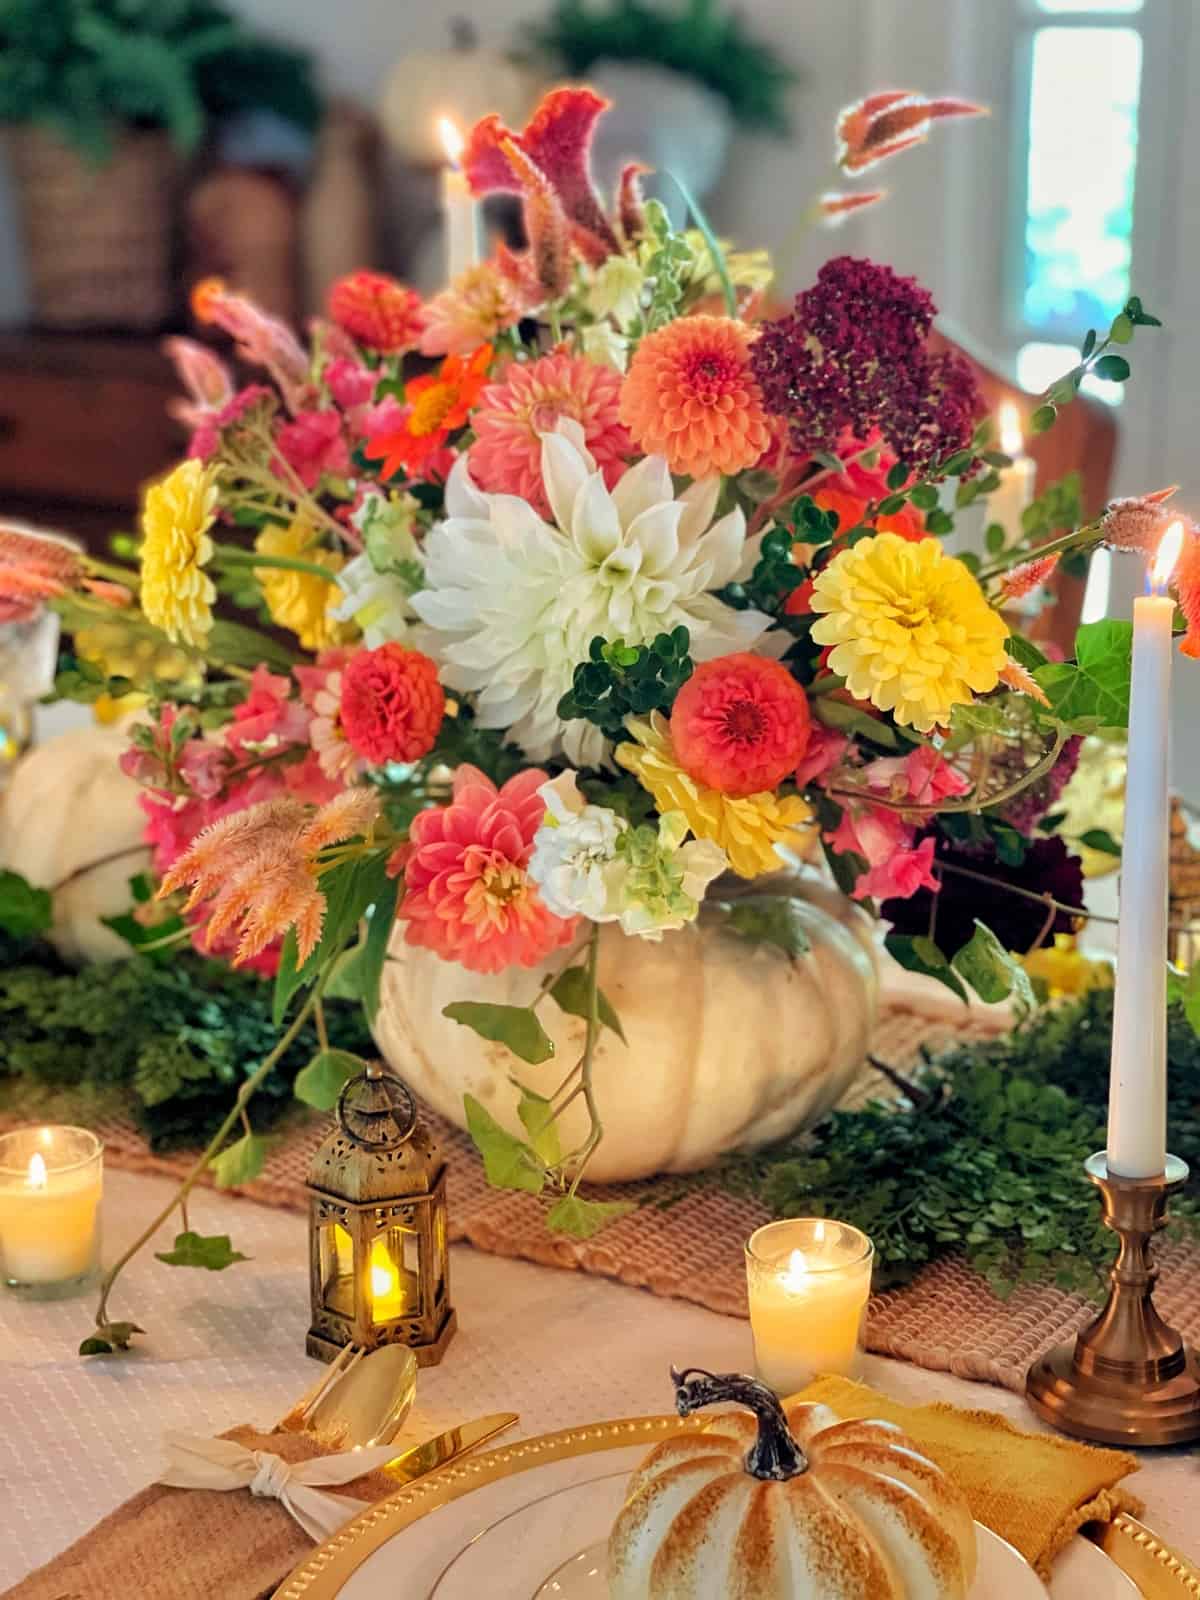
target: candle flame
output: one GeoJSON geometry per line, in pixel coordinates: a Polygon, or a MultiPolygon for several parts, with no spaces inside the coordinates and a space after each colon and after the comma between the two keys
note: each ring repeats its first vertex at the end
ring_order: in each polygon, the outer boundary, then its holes
{"type": "Polygon", "coordinates": [[[456,168],[460,163],[465,145],[464,137],[453,119],[444,115],[437,118],[437,132],[448,162],[456,168]]]}
{"type": "Polygon", "coordinates": [[[37,1189],[44,1189],[47,1185],[47,1170],[44,1157],[36,1151],[30,1158],[28,1166],[27,1183],[30,1188],[37,1189]]]}
{"type": "Polygon", "coordinates": [[[385,1298],[395,1291],[398,1281],[398,1275],[392,1266],[373,1262],[370,1267],[370,1277],[372,1296],[377,1300],[385,1298]]]}
{"type": "Polygon", "coordinates": [[[1000,445],[1002,452],[1014,458],[1024,454],[1024,441],[1021,427],[1019,410],[1013,402],[1005,402],[999,407],[1000,445]]]}
{"type": "Polygon", "coordinates": [[[1170,581],[1182,549],[1184,537],[1184,526],[1182,521],[1177,519],[1168,526],[1158,545],[1150,576],[1150,584],[1153,591],[1158,592],[1164,590],[1170,581]]]}
{"type": "Polygon", "coordinates": [[[810,1271],[803,1251],[794,1248],[789,1257],[787,1270],[783,1278],[784,1287],[793,1291],[802,1289],[805,1285],[810,1271]]]}

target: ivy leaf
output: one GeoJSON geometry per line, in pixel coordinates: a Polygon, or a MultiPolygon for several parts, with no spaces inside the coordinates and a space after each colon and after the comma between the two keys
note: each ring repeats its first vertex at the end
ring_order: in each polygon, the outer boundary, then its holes
{"type": "Polygon", "coordinates": [[[353,936],[361,918],[372,905],[385,903],[390,893],[393,907],[395,902],[393,881],[387,876],[387,854],[383,852],[350,860],[322,875],[320,885],[327,902],[320,940],[305,962],[300,966],[294,927],[285,936],[274,992],[274,1016],[277,1025],[281,1022],[291,999],[297,990],[312,983],[324,967],[338,955],[353,936]]]}
{"type": "Polygon", "coordinates": [[[1124,729],[1128,723],[1133,624],[1111,619],[1081,626],[1076,635],[1076,663],[1050,663],[1036,670],[1035,678],[1048,697],[1053,714],[1075,731],[1088,732],[1100,727],[1124,729]]]}
{"type": "Polygon", "coordinates": [[[215,1175],[217,1186],[223,1188],[239,1186],[249,1183],[261,1173],[272,1141],[268,1137],[247,1133],[213,1157],[210,1163],[215,1175]]]}
{"type": "Polygon", "coordinates": [[[484,1039],[502,1044],[521,1059],[534,1066],[549,1059],[555,1054],[555,1047],[532,1008],[479,1002],[463,1001],[449,1004],[443,1008],[442,1015],[470,1028],[484,1039]]]}
{"type": "Polygon", "coordinates": [[[15,939],[29,938],[47,930],[52,922],[52,899],[48,890],[34,886],[18,873],[8,869],[0,870],[0,929],[15,939]]]}
{"type": "Polygon", "coordinates": [[[338,1049],[330,1049],[317,1052],[308,1063],[297,1075],[294,1084],[294,1093],[297,1099],[320,1111],[332,1110],[347,1082],[365,1070],[367,1063],[360,1057],[350,1052],[338,1049]]]}
{"type": "Polygon", "coordinates": [[[545,1164],[532,1147],[507,1132],[475,1097],[466,1094],[464,1100],[469,1134],[483,1160],[486,1180],[493,1187],[540,1194],[545,1184],[546,1173],[545,1164]]]}
{"type": "Polygon", "coordinates": [[[1090,848],[1119,858],[1122,854],[1122,847],[1107,830],[1100,828],[1087,829],[1079,838],[1080,842],[1090,848]]]}
{"type": "Polygon", "coordinates": [[[966,991],[944,954],[932,939],[922,936],[889,934],[885,940],[885,947],[897,962],[906,970],[933,978],[948,988],[965,1004],[969,1001],[966,991]]]}
{"type": "MultiPolygon", "coordinates": [[[[582,967],[571,967],[564,971],[555,982],[549,992],[563,1012],[586,1019],[589,1014],[589,995],[586,969],[582,967]]],[[[618,1015],[601,990],[597,989],[597,1011],[600,1022],[616,1034],[623,1043],[628,1043],[618,1015]]]]}
{"type": "Polygon", "coordinates": [[[582,1240],[591,1238],[611,1222],[637,1209],[637,1202],[627,1201],[599,1202],[586,1199],[576,1194],[563,1196],[548,1212],[546,1222],[548,1229],[582,1240]]]}
{"type": "Polygon", "coordinates": [[[975,932],[970,940],[958,950],[952,959],[952,966],[985,1002],[994,1003],[1013,995],[1022,1008],[1032,1010],[1036,1004],[1029,976],[1014,956],[1006,950],[994,933],[983,923],[975,918],[975,932]]]}
{"type": "Polygon", "coordinates": [[[785,895],[757,897],[753,900],[720,903],[719,909],[724,913],[724,925],[731,932],[747,942],[770,944],[794,960],[808,953],[811,946],[792,899],[785,895]]]}
{"type": "Polygon", "coordinates": [[[538,1095],[521,1085],[521,1099],[518,1106],[518,1115],[529,1136],[531,1145],[538,1157],[549,1167],[557,1166],[562,1161],[562,1148],[558,1130],[551,1104],[545,1097],[538,1095]]]}
{"type": "Polygon", "coordinates": [[[144,1334],[145,1330],[132,1321],[118,1321],[100,1325],[96,1333],[84,1339],[79,1346],[78,1353],[82,1356],[110,1354],[129,1349],[132,1337],[136,1334],[144,1334]]]}
{"type": "Polygon", "coordinates": [[[156,1252],[156,1259],[168,1265],[184,1267],[201,1268],[211,1271],[220,1271],[238,1262],[251,1259],[242,1253],[233,1249],[229,1235],[205,1236],[193,1231],[185,1231],[177,1234],[173,1248],[167,1252],[156,1252]]]}

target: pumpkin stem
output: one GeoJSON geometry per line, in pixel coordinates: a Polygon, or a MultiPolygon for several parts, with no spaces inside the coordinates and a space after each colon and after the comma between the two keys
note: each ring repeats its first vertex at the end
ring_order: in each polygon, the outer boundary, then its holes
{"type": "Polygon", "coordinates": [[[785,1481],[807,1471],[809,1462],[790,1431],[781,1402],[772,1390],[761,1381],[743,1374],[714,1374],[703,1369],[693,1368],[681,1371],[672,1366],[671,1377],[676,1389],[676,1409],[681,1417],[687,1417],[699,1408],[714,1404],[732,1402],[745,1406],[754,1412],[758,1423],[758,1437],[745,1458],[745,1469],[756,1478],[772,1481],[785,1481]]]}

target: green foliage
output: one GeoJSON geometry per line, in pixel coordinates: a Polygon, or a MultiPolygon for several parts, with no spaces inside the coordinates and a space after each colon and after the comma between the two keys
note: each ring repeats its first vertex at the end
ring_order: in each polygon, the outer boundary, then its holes
{"type": "Polygon", "coordinates": [[[166,128],[180,152],[190,153],[198,146],[210,118],[250,110],[271,111],[309,131],[317,125],[320,107],[306,54],[262,39],[214,0],[5,0],[0,9],[0,122],[44,124],[64,137],[83,154],[98,163],[109,157],[117,128],[166,128]]]}
{"type": "Polygon", "coordinates": [[[271,1143],[269,1137],[247,1132],[212,1158],[210,1165],[214,1173],[217,1186],[223,1188],[234,1187],[248,1184],[262,1172],[271,1143]]]}
{"type": "Polygon", "coordinates": [[[716,908],[723,913],[725,929],[746,942],[767,944],[781,951],[790,959],[797,959],[807,953],[811,946],[793,899],[785,895],[773,896],[757,896],[752,899],[718,903],[716,908]]]}
{"type": "MultiPolygon", "coordinates": [[[[911,1109],[883,1103],[833,1115],[811,1141],[796,1140],[731,1164],[723,1175],[730,1188],[759,1195],[778,1215],[829,1215],[852,1222],[873,1237],[879,1259],[878,1287],[905,1281],[932,1259],[959,1250],[1002,1297],[1020,1282],[1053,1280],[1065,1289],[1094,1293],[1113,1244],[1101,1225],[1094,1193],[1081,1174],[1082,1160],[1103,1146],[1113,1002],[1112,990],[1095,990],[1077,1004],[1049,1008],[1003,1039],[959,1046],[926,1065],[917,1078],[920,1103],[911,1109]]],[[[1200,1041],[1177,1006],[1169,1020],[1169,1117],[1172,1147],[1193,1160],[1200,1149],[1200,1041]]],[[[1180,1222],[1196,1227],[1200,1204],[1195,1184],[1172,1209],[1180,1222]]]]}
{"type": "Polygon", "coordinates": [[[966,1004],[968,997],[962,982],[953,969],[950,962],[933,939],[925,936],[914,936],[889,933],[885,940],[885,946],[894,959],[906,970],[935,979],[949,989],[966,1004]]]}
{"type": "Polygon", "coordinates": [[[1028,1012],[1034,1008],[1035,1002],[1030,980],[1023,967],[984,923],[975,918],[975,931],[970,940],[957,951],[952,959],[953,968],[986,1003],[996,1003],[1012,996],[1021,1010],[1028,1012]]]}
{"type": "Polygon", "coordinates": [[[84,1339],[79,1346],[78,1355],[85,1356],[110,1354],[129,1349],[132,1337],[136,1334],[143,1334],[145,1330],[132,1321],[118,1321],[100,1325],[96,1334],[84,1339]]]}
{"type": "Polygon", "coordinates": [[[668,713],[679,690],[695,669],[689,653],[690,637],[687,627],[679,625],[672,632],[658,634],[649,645],[627,645],[621,639],[609,644],[599,635],[591,641],[588,660],[575,666],[572,687],[559,701],[556,714],[565,720],[584,719],[598,727],[608,739],[617,740],[625,737],[625,719],[629,714],[643,716],[656,709],[668,713]]]}
{"type": "Polygon", "coordinates": [[[738,12],[713,0],[681,0],[676,4],[651,4],[644,0],[613,0],[601,10],[585,0],[556,0],[546,20],[531,27],[529,37],[534,48],[552,57],[571,78],[585,78],[597,60],[644,61],[692,77],[726,100],[736,121],[743,127],[783,134],[787,131],[786,92],[797,76],[772,47],[749,38],[738,12]]]}
{"type": "Polygon", "coordinates": [[[317,1110],[328,1111],[334,1108],[346,1083],[365,1070],[367,1063],[359,1056],[347,1051],[332,1048],[318,1051],[296,1077],[293,1089],[296,1098],[317,1110]]]}
{"type": "Polygon", "coordinates": [[[1117,314],[1103,340],[1099,340],[1096,330],[1089,328],[1081,345],[1079,363],[1047,389],[1043,404],[1032,413],[1031,426],[1034,433],[1043,433],[1055,424],[1059,409],[1073,402],[1088,374],[1107,381],[1125,383],[1132,374],[1128,359],[1110,350],[1113,344],[1129,344],[1137,326],[1162,327],[1161,320],[1145,311],[1139,297],[1131,296],[1122,311],[1117,314]]]}
{"type": "Polygon", "coordinates": [[[1073,732],[1088,733],[1102,728],[1123,729],[1128,725],[1132,643],[1132,625],[1126,621],[1113,619],[1081,625],[1076,636],[1076,662],[1050,663],[1036,670],[1035,677],[1049,699],[1052,714],[1073,732]]]}
{"type": "Polygon", "coordinates": [[[493,1187],[513,1189],[540,1195],[546,1180],[546,1164],[531,1146],[507,1132],[475,1097],[468,1094],[464,1098],[469,1133],[483,1160],[487,1181],[493,1187]]]}
{"type": "Polygon", "coordinates": [[[548,1212],[546,1222],[549,1230],[563,1233],[580,1240],[590,1239],[611,1222],[636,1210],[637,1204],[631,1201],[615,1201],[603,1202],[591,1200],[576,1194],[567,1194],[554,1204],[548,1212]]]}
{"type": "Polygon", "coordinates": [[[177,1234],[173,1248],[166,1252],[156,1252],[156,1259],[169,1265],[219,1271],[239,1262],[251,1259],[239,1251],[233,1249],[229,1235],[206,1236],[187,1230],[177,1234]]]}
{"type": "MultiPolygon", "coordinates": [[[[271,985],[188,951],[176,951],[169,965],[160,966],[143,957],[73,972],[58,966],[51,953],[39,951],[37,963],[0,965],[0,1104],[9,1092],[26,1103],[35,1092],[97,1095],[128,1102],[154,1150],[206,1143],[223,1120],[239,1085],[278,1042],[278,1031],[271,1017],[271,985]]],[[[255,1097],[255,1121],[268,1128],[292,1105],[292,1081],[319,1048],[315,1030],[308,1024],[255,1097]]],[[[325,1011],[331,1045],[342,1050],[370,1053],[373,1045],[358,1005],[326,1001],[325,1011]]]]}
{"type": "Polygon", "coordinates": [[[326,900],[326,909],[319,940],[305,962],[299,965],[295,929],[291,927],[285,937],[276,979],[273,1014],[277,1025],[281,1022],[292,998],[298,990],[311,984],[351,941],[364,915],[373,908],[395,905],[395,883],[387,876],[387,853],[355,857],[323,874],[320,881],[326,900]]]}
{"type": "Polygon", "coordinates": [[[49,891],[33,886],[21,875],[9,869],[0,869],[0,930],[11,938],[17,940],[29,939],[46,931],[52,923],[52,903],[49,891]]]}
{"type": "Polygon", "coordinates": [[[486,1040],[500,1043],[525,1062],[536,1065],[554,1056],[555,1047],[532,1008],[480,1002],[460,1001],[443,1007],[443,1015],[471,1029],[486,1040]]]}
{"type": "MultiPolygon", "coordinates": [[[[586,968],[576,965],[567,969],[559,975],[549,991],[551,996],[562,1010],[570,1014],[584,1019],[588,1018],[590,1007],[590,990],[586,968]]],[[[601,1025],[607,1027],[621,1039],[623,1043],[627,1043],[619,1017],[602,991],[597,987],[597,1016],[601,1025]]]]}

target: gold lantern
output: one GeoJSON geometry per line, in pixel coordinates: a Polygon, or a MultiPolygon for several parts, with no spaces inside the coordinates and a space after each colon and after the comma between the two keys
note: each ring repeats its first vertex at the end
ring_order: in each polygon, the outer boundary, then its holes
{"type": "Polygon", "coordinates": [[[456,1328],[456,1316],[449,1299],[445,1163],[430,1133],[418,1122],[415,1105],[407,1089],[375,1062],[344,1086],[336,1110],[337,1126],[316,1152],[307,1178],[310,1195],[310,1266],[312,1321],[306,1344],[308,1354],[329,1362],[350,1342],[369,1350],[392,1342],[411,1347],[420,1366],[438,1364],[456,1328]]]}

